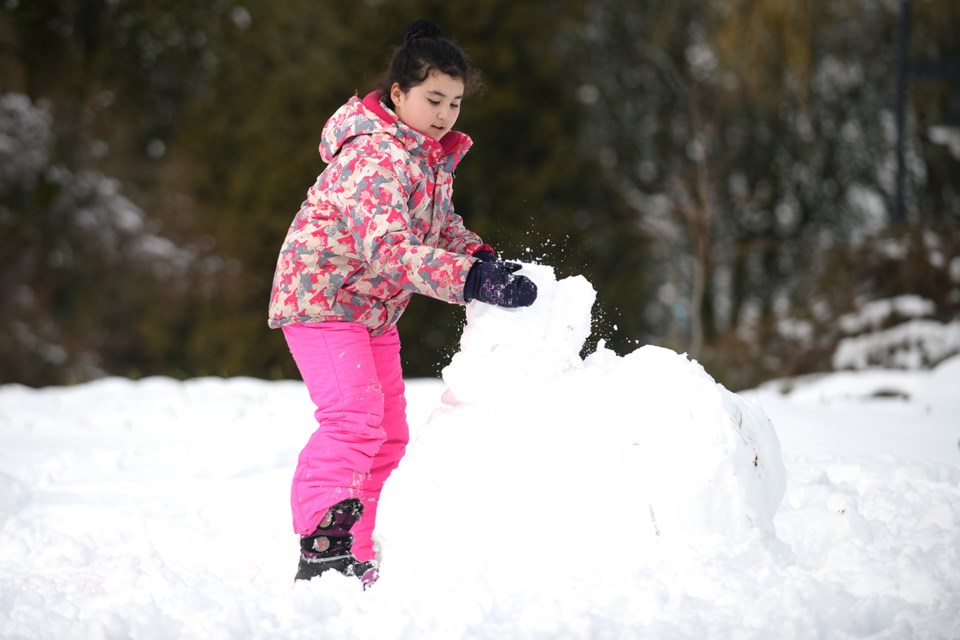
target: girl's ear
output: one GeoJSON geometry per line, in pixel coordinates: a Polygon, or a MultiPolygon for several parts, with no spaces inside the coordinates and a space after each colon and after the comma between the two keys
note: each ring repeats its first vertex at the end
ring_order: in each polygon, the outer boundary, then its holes
{"type": "Polygon", "coordinates": [[[394,105],[399,105],[404,95],[403,91],[398,83],[394,82],[390,90],[390,98],[394,105]]]}

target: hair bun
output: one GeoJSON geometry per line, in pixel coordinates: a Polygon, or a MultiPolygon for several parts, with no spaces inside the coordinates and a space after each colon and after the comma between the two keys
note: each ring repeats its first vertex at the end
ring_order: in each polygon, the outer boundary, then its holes
{"type": "Polygon", "coordinates": [[[435,39],[441,37],[441,30],[437,24],[428,20],[418,20],[409,27],[404,38],[404,44],[419,38],[431,38],[435,39]]]}

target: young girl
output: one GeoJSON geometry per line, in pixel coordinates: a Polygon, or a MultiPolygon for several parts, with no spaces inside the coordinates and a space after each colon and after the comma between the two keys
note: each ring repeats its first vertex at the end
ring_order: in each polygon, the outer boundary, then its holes
{"type": "Polygon", "coordinates": [[[505,307],[525,307],[536,301],[536,286],[527,278],[514,274],[520,265],[499,261],[493,249],[465,227],[451,202],[453,171],[472,143],[469,137],[453,130],[471,75],[462,50],[441,35],[435,24],[420,20],[410,27],[401,46],[396,50],[381,88],[361,99],[355,95],[328,120],[323,129],[320,156],[328,165],[318,178],[291,224],[279,256],[271,297],[269,325],[281,329],[316,408],[317,429],[302,450],[293,479],[291,497],[294,529],[302,537],[297,579],[311,579],[331,569],[360,578],[365,588],[378,577],[372,538],[381,488],[403,455],[408,438],[398,333],[395,325],[414,292],[460,305],[473,300],[505,307]]]}

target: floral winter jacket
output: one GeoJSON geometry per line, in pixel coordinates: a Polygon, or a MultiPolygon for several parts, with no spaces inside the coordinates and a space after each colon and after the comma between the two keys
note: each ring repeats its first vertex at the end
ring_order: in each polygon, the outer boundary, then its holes
{"type": "Polygon", "coordinates": [[[274,277],[268,323],[273,328],[295,323],[341,320],[363,323],[375,336],[394,326],[414,292],[462,305],[466,275],[476,258],[468,257],[483,246],[478,236],[465,228],[452,206],[452,181],[455,167],[473,143],[467,135],[451,131],[438,141],[406,126],[372,93],[361,100],[355,95],[328,120],[323,129],[319,155],[328,165],[312,187],[288,231],[280,253],[274,277]]]}

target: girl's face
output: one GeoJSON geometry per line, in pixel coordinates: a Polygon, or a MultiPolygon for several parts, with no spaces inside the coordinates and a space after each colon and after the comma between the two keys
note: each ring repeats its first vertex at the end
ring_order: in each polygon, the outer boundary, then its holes
{"type": "Polygon", "coordinates": [[[394,105],[394,111],[402,122],[408,126],[438,140],[452,129],[459,115],[460,107],[464,91],[463,81],[433,69],[422,83],[411,88],[408,92],[404,93],[397,82],[393,84],[390,95],[394,105]]]}

